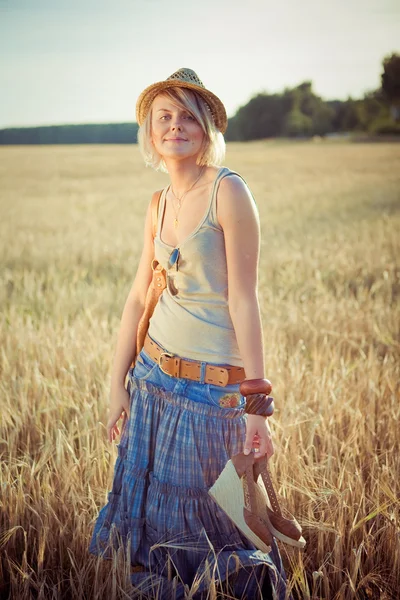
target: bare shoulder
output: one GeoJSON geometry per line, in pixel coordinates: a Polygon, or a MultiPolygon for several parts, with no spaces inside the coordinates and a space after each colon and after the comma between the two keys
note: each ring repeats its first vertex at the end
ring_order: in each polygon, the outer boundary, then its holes
{"type": "Polygon", "coordinates": [[[153,240],[154,228],[156,227],[158,214],[160,203],[161,194],[163,190],[158,190],[153,193],[151,198],[147,206],[146,212],[144,229],[145,233],[145,238],[153,240]]]}
{"type": "Polygon", "coordinates": [[[257,218],[257,208],[252,194],[249,188],[242,178],[236,174],[232,174],[223,178],[220,183],[217,198],[217,217],[219,222],[222,227],[230,220],[234,217],[236,221],[248,218],[257,218]]]}

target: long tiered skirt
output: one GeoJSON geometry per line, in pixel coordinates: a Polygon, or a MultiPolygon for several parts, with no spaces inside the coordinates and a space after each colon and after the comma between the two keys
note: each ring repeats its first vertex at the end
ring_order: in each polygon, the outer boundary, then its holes
{"type": "Polygon", "coordinates": [[[269,597],[283,600],[288,597],[285,574],[275,541],[269,554],[261,552],[244,536],[207,493],[231,456],[242,451],[245,438],[246,418],[244,411],[244,399],[238,392],[238,385],[223,387],[168,376],[143,350],[134,369],[130,369],[127,389],[130,394],[130,417],[125,420],[121,433],[112,486],[106,505],[101,508],[95,523],[89,551],[106,559],[112,558],[112,549],[117,549],[123,544],[132,566],[141,566],[144,570],[132,573],[131,580],[136,589],[149,598],[164,600],[185,598],[190,588],[194,598],[204,598],[212,586],[230,593],[230,597],[255,600],[267,597],[260,590],[270,587],[269,597]]]}

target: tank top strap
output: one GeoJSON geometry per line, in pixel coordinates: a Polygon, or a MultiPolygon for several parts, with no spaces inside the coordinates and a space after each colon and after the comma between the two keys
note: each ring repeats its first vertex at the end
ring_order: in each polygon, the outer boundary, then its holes
{"type": "Polygon", "coordinates": [[[223,167],[218,174],[213,187],[212,196],[208,218],[208,223],[217,229],[221,229],[220,225],[217,218],[217,203],[216,201],[218,188],[221,181],[224,177],[232,175],[236,175],[240,177],[244,182],[247,187],[247,183],[245,180],[240,174],[235,171],[233,171],[226,167],[223,167]]]}
{"type": "Polygon", "coordinates": [[[168,184],[162,191],[159,203],[159,205],[157,223],[156,235],[160,238],[160,231],[165,209],[166,198],[166,194],[169,187],[169,185],[168,184]]]}

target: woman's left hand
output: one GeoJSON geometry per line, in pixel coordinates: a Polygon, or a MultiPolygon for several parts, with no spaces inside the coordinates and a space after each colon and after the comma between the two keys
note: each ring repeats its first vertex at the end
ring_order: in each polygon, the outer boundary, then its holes
{"type": "Polygon", "coordinates": [[[261,458],[265,456],[269,459],[273,455],[274,451],[272,440],[272,436],[268,420],[269,419],[259,415],[247,414],[246,437],[244,447],[244,454],[246,455],[250,453],[253,448],[258,448],[259,451],[255,453],[255,459],[261,458]]]}

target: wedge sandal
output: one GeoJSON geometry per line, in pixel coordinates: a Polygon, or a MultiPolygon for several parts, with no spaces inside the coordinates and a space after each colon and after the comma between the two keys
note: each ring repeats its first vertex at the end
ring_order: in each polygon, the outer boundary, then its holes
{"type": "Polygon", "coordinates": [[[268,522],[265,517],[267,497],[262,487],[255,484],[254,477],[254,454],[245,455],[241,453],[232,457],[227,463],[217,480],[208,492],[220,507],[244,535],[260,550],[266,553],[271,552],[272,537],[268,522]]]}

